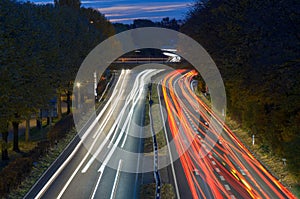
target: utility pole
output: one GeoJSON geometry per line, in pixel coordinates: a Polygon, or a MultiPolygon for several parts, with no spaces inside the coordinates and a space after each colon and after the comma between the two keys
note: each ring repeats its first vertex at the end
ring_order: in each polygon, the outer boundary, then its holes
{"type": "Polygon", "coordinates": [[[96,101],[97,99],[98,94],[97,91],[97,73],[95,72],[93,73],[94,81],[94,95],[96,101]]]}
{"type": "Polygon", "coordinates": [[[77,93],[78,91],[77,95],[78,93],[77,105],[77,107],[79,110],[81,101],[80,96],[81,98],[80,93],[80,89],[81,83],[79,82],[77,82],[76,85],[78,89],[77,93]]]}

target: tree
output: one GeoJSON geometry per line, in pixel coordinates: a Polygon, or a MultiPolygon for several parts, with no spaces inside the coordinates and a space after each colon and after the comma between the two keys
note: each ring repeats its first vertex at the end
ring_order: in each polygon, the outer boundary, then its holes
{"type": "Polygon", "coordinates": [[[156,25],[153,21],[146,19],[135,19],[133,22],[132,26],[134,27],[132,28],[150,27],[155,27],[156,25]]]}
{"type": "Polygon", "coordinates": [[[81,3],[81,1],[79,0],[54,0],[55,6],[59,6],[61,7],[66,6],[76,9],[80,9],[81,3]]]}
{"type": "Polygon", "coordinates": [[[171,29],[176,30],[178,31],[180,27],[180,25],[179,25],[177,20],[174,18],[170,20],[170,18],[168,17],[165,18],[164,17],[160,23],[161,28],[162,27],[171,29]]]}
{"type": "MultiPolygon", "coordinates": [[[[70,112],[71,98],[75,76],[80,65],[89,52],[99,43],[107,37],[113,34],[113,27],[105,18],[102,14],[93,10],[81,9],[73,9],[80,8],[80,1],[60,1],[61,5],[53,7],[52,5],[41,6],[28,3],[19,3],[8,0],[4,0],[0,2],[1,7],[0,12],[0,21],[1,25],[0,34],[1,38],[0,43],[0,83],[0,131],[2,135],[3,142],[2,149],[4,159],[8,158],[6,150],[8,123],[12,123],[14,132],[14,139],[13,150],[20,151],[18,144],[19,132],[19,123],[25,120],[27,121],[26,140],[27,142],[30,138],[28,122],[32,115],[38,115],[40,109],[49,106],[49,101],[57,95],[59,105],[61,92],[67,92],[68,111],[70,112]],[[92,18],[87,17],[86,13],[92,13],[92,18]],[[90,24],[91,18],[96,23],[90,24]],[[18,12],[11,12],[11,10],[18,10],[18,12]]],[[[58,115],[62,116],[60,110],[58,115]]]]}
{"type": "Polygon", "coordinates": [[[299,32],[299,10],[299,2],[292,0],[283,1],[235,0],[222,1],[214,0],[197,1],[192,10],[188,15],[185,23],[181,30],[195,39],[210,53],[217,65],[225,82],[229,114],[233,118],[242,124],[244,128],[256,129],[261,141],[275,154],[286,157],[299,156],[299,151],[292,151],[286,145],[299,143],[299,132],[296,126],[295,116],[300,113],[300,87],[299,32]]]}
{"type": "MultiPolygon", "coordinates": [[[[43,45],[45,42],[44,40],[47,36],[45,22],[43,26],[37,26],[42,23],[37,16],[37,12],[31,12],[36,7],[31,4],[12,4],[10,1],[7,6],[14,7],[19,10],[18,14],[8,12],[3,19],[4,23],[1,25],[5,31],[2,35],[4,39],[1,45],[2,56],[0,65],[4,67],[0,70],[6,75],[1,76],[1,81],[4,84],[3,91],[6,95],[7,99],[4,104],[6,109],[5,112],[7,116],[5,120],[10,121],[13,125],[14,139],[13,150],[19,152],[18,139],[19,135],[18,128],[20,122],[38,110],[45,102],[49,96],[51,88],[44,82],[46,73],[43,69],[44,59],[42,59],[42,54],[46,52],[47,48],[43,45]]],[[[27,130],[26,138],[29,139],[29,133],[27,130]]]]}

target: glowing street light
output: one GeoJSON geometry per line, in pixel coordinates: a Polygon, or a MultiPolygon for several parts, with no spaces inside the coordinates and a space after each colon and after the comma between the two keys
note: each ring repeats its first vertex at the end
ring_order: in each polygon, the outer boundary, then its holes
{"type": "Polygon", "coordinates": [[[134,51],[136,54],[135,53],[136,57],[136,63],[138,63],[138,58],[137,54],[141,52],[140,50],[136,50],[134,51]]]}
{"type": "Polygon", "coordinates": [[[77,108],[80,108],[80,88],[81,84],[82,83],[78,82],[77,81],[76,86],[78,89],[77,103],[77,108]]]}

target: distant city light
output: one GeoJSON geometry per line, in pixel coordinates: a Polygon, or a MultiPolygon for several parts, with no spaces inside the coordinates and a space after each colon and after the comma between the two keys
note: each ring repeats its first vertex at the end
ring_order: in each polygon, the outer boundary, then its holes
{"type": "Polygon", "coordinates": [[[177,52],[177,49],[169,49],[165,48],[167,49],[160,49],[163,51],[173,52],[177,52]]]}
{"type": "Polygon", "coordinates": [[[181,61],[181,57],[179,55],[172,53],[167,52],[163,52],[163,54],[169,57],[169,60],[167,61],[172,62],[180,62],[181,61]]]}

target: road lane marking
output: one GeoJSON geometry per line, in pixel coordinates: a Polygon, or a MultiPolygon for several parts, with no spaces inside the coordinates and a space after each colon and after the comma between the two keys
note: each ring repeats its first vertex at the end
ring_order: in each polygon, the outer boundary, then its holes
{"type": "Polygon", "coordinates": [[[133,99],[133,104],[130,109],[128,116],[125,121],[123,127],[124,128],[126,128],[125,135],[125,136],[121,145],[121,147],[122,149],[125,145],[126,140],[127,140],[129,128],[131,124],[133,113],[135,107],[137,103],[133,98],[135,98],[138,93],[136,93],[131,100],[132,101],[133,99]]]}
{"type": "Polygon", "coordinates": [[[35,199],[37,199],[41,198],[46,191],[52,183],[57,177],[69,162],[74,156],[75,154],[78,150],[81,145],[82,141],[80,141],[76,147],[66,160],[52,176],[49,180],[43,187],[40,191],[35,197],[35,199]]]}
{"type": "Polygon", "coordinates": [[[219,168],[215,168],[216,172],[220,173],[218,172],[220,172],[219,168]]]}
{"type": "Polygon", "coordinates": [[[116,192],[120,177],[121,170],[120,170],[122,166],[122,161],[124,160],[120,159],[119,162],[116,175],[113,186],[111,194],[110,199],[114,199],[116,195],[116,192]]]}
{"type": "Polygon", "coordinates": [[[116,107],[119,103],[120,99],[124,92],[124,88],[122,91],[120,91],[116,99],[112,105],[112,109],[111,107],[110,109],[107,116],[103,119],[105,120],[102,120],[99,130],[95,132],[94,137],[93,135],[94,140],[96,136],[103,131],[103,130],[107,124],[109,120],[109,119],[112,115],[113,114],[115,109],[116,109],[116,107]]]}
{"type": "MultiPolygon", "coordinates": [[[[122,118],[128,106],[133,99],[139,92],[138,86],[134,86],[130,93],[132,93],[131,94],[127,96],[126,102],[113,126],[109,132],[107,136],[108,137],[110,137],[113,132],[115,131],[115,132],[108,146],[108,148],[111,148],[112,145],[114,140],[117,135],[117,132],[121,124],[122,118]],[[138,89],[138,90],[134,91],[133,89],[138,89]],[[117,128],[115,130],[115,128],[117,124],[117,128]]],[[[97,150],[89,161],[86,165],[81,172],[84,173],[85,173],[92,164],[96,158],[102,150],[108,140],[106,138],[105,141],[101,143],[100,147],[97,150]]],[[[131,117],[127,117],[125,122],[122,127],[121,132],[118,136],[117,140],[119,140],[118,143],[119,143],[125,131],[125,129],[131,117]]],[[[147,74],[150,72],[148,71],[144,71],[146,72],[139,73],[137,77],[138,78],[145,73],[147,74]]],[[[135,85],[138,85],[139,81],[135,81],[135,85]]],[[[125,139],[122,145],[123,147],[125,144],[125,139]]],[[[114,146],[113,152],[114,151],[116,147],[114,146]]],[[[133,112],[133,108],[132,106],[132,111],[130,112],[133,112]]],[[[129,125],[127,128],[127,132],[129,127],[129,125]]],[[[118,99],[115,101],[119,101],[118,99]]],[[[111,154],[110,151],[109,154],[111,154]]],[[[106,161],[106,160],[107,159],[103,160],[106,161]]]]}
{"type": "Polygon", "coordinates": [[[211,164],[216,165],[216,162],[214,161],[211,162],[213,163],[211,164]]]}
{"type": "MultiPolygon", "coordinates": [[[[116,125],[117,126],[115,130],[115,132],[109,143],[108,148],[112,148],[111,147],[113,144],[113,140],[114,142],[116,135],[117,137],[117,133],[118,129],[120,129],[122,118],[126,109],[127,109],[128,103],[125,103],[117,119],[114,124],[114,129],[116,125]]],[[[108,136],[107,134],[108,137],[112,136],[111,135],[111,130],[108,136]]],[[[123,126],[122,130],[124,128],[123,126]]]]}
{"type": "MultiPolygon", "coordinates": [[[[87,130],[86,132],[88,132],[92,130],[97,122],[98,122],[101,117],[102,117],[103,113],[104,113],[111,102],[118,90],[119,89],[113,89],[117,91],[115,93],[114,91],[111,97],[105,105],[101,111],[97,116],[96,118],[87,130]]],[[[86,137],[88,137],[86,136],[90,133],[85,133],[85,134],[82,138],[82,139],[86,137]]]]}
{"type": "MultiPolygon", "coordinates": [[[[121,124],[122,118],[125,112],[125,111],[130,103],[131,99],[130,98],[131,95],[128,95],[124,106],[123,107],[120,113],[110,130],[106,137],[111,137],[112,133],[115,132],[109,143],[108,148],[111,148],[112,145],[114,140],[117,135],[117,132],[121,124]]],[[[89,161],[86,165],[81,172],[84,173],[85,173],[92,164],[96,158],[102,150],[106,143],[107,143],[108,139],[105,139],[104,142],[102,142],[100,146],[89,161]]],[[[125,128],[128,121],[128,117],[125,122],[126,124],[124,124],[121,130],[121,132],[125,132],[125,128]]],[[[133,93],[133,89],[132,89],[130,93],[133,93]]],[[[118,102],[119,101],[119,97],[116,101],[118,102]]],[[[140,75],[139,73],[138,77],[140,75]]],[[[135,87],[136,86],[132,87],[135,88],[135,87]]],[[[118,138],[120,135],[119,133],[119,135],[118,138]]],[[[122,93],[123,95],[123,92],[122,93]]]]}
{"type": "MultiPolygon", "coordinates": [[[[145,73],[146,73],[147,75],[148,71],[144,71],[140,73],[139,73],[136,78],[132,89],[130,92],[130,94],[126,97],[126,101],[122,111],[120,115],[118,116],[122,115],[123,118],[123,116],[125,111],[127,107],[128,107],[132,100],[134,100],[133,97],[134,99],[139,92],[139,88],[138,85],[140,77],[145,73]]],[[[116,134],[114,134],[113,137],[110,142],[108,148],[110,148],[113,143],[113,141],[115,138],[116,134]]],[[[126,134],[124,140],[122,144],[122,148],[124,147],[126,139],[127,139],[127,132],[126,134]]],[[[127,125],[128,121],[128,116],[125,122],[127,125]]],[[[127,126],[124,123],[123,128],[127,126]]]]}
{"type": "MultiPolygon", "coordinates": [[[[92,129],[93,129],[96,123],[97,123],[104,113],[112,100],[118,91],[117,87],[120,82],[121,76],[123,76],[124,72],[124,70],[122,70],[121,74],[118,80],[114,89],[110,98],[106,103],[104,107],[103,107],[101,111],[97,116],[96,118],[90,126],[86,131],[85,135],[82,136],[81,139],[84,140],[92,129]]],[[[82,128],[81,130],[78,132],[81,132],[82,128]]]]}
{"type": "MultiPolygon", "coordinates": [[[[98,148],[97,147],[97,151],[94,153],[93,153],[91,158],[84,168],[82,169],[81,173],[86,173],[88,169],[92,164],[102,150],[105,145],[108,141],[110,139],[105,139],[108,138],[109,138],[115,129],[118,123],[118,127],[120,121],[121,116],[120,114],[112,126],[109,132],[106,137],[98,148]]],[[[97,140],[103,131],[100,132],[100,129],[99,132],[97,135],[96,139],[95,139],[91,148],[95,145],[94,144],[97,140]]],[[[117,96],[119,97],[115,100],[118,102],[120,100],[118,100],[120,96],[117,96]]],[[[124,90],[122,90],[121,95],[123,94],[124,90]]],[[[117,131],[118,128],[115,130],[117,131]]],[[[120,111],[123,112],[123,111],[124,110],[120,111]]]]}
{"type": "MultiPolygon", "coordinates": [[[[40,191],[35,197],[36,198],[41,198],[42,196],[49,187],[57,177],[71,160],[77,152],[83,142],[90,133],[93,128],[103,114],[104,112],[107,108],[111,100],[110,99],[103,108],[102,110],[91,125],[86,131],[84,135],[82,137],[80,141],[77,145],[73,151],[60,167],[57,170],[43,187],[40,191]]],[[[111,99],[117,92],[118,90],[116,85],[115,87],[115,88],[112,94],[112,95],[111,99]]],[[[69,178],[70,182],[74,177],[72,177],[73,175],[69,178]]],[[[120,78],[118,79],[117,85],[118,85],[120,78]]],[[[122,75],[123,73],[123,69],[121,74],[122,75]]],[[[60,193],[62,193],[61,196],[63,193],[64,191],[60,193]]],[[[67,185],[68,187],[67,183],[65,186],[67,185]]],[[[66,189],[65,187],[64,189],[66,189]]],[[[83,161],[82,162],[83,164],[83,161]]]]}
{"type": "MultiPolygon", "coordinates": [[[[131,126],[133,112],[130,111],[129,115],[126,120],[124,124],[123,128],[126,127],[125,134],[125,136],[121,145],[121,148],[124,148],[126,140],[127,140],[129,130],[130,124],[131,126]]],[[[132,107],[132,111],[134,108],[135,107],[132,107]]]]}
{"type": "MultiPolygon", "coordinates": [[[[98,170],[99,173],[100,171],[100,175],[97,181],[96,185],[92,194],[91,199],[93,199],[94,198],[98,187],[102,177],[102,175],[107,164],[114,152],[121,139],[123,136],[125,130],[124,125],[123,128],[122,127],[121,132],[118,137],[115,144],[113,144],[113,146],[111,150],[109,152],[102,164],[98,170]]],[[[121,122],[121,117],[123,117],[123,115],[130,101],[128,99],[129,95],[126,100],[126,103],[121,112],[123,113],[119,115],[118,125],[118,127],[121,122]]],[[[84,169],[83,171],[87,170],[91,163],[88,163],[84,169]]],[[[94,158],[93,157],[93,161],[92,159],[89,161],[93,162],[94,160],[94,158]]],[[[97,152],[99,151],[99,154],[101,150],[98,150],[97,150],[97,152]]],[[[113,135],[115,136],[117,132],[113,135]]],[[[118,129],[117,127],[116,132],[118,129]]],[[[116,124],[116,123],[117,122],[113,123],[116,124]]],[[[114,132],[112,131],[111,131],[109,132],[114,132]]],[[[115,138],[111,139],[114,140],[114,139],[115,138]]],[[[112,144],[112,142],[109,143],[112,144]]],[[[110,148],[109,146],[108,148],[110,148]]]]}
{"type": "Polygon", "coordinates": [[[67,182],[64,186],[62,190],[60,192],[57,198],[58,199],[60,199],[69,185],[70,185],[71,181],[73,180],[75,176],[78,172],[81,167],[86,160],[90,154],[92,149],[94,146],[96,142],[99,135],[100,135],[99,133],[97,137],[94,141],[85,156],[80,163],[76,168],[70,177],[67,182]]]}
{"type": "MultiPolygon", "coordinates": [[[[125,75],[124,74],[124,70],[122,70],[120,77],[120,78],[119,78],[112,95],[109,100],[108,102],[109,102],[108,104],[107,102],[104,108],[103,108],[97,117],[97,118],[94,122],[94,123],[98,122],[101,116],[103,115],[107,108],[110,103],[113,99],[115,99],[114,97],[118,91],[118,89],[116,89],[119,84],[121,79],[121,75],[122,76],[124,75],[123,79],[122,80],[121,86],[119,90],[119,93],[117,97],[118,98],[124,90],[121,88],[123,88],[125,79],[127,75],[127,71],[125,71],[125,75]]],[[[97,136],[98,132],[100,132],[100,131],[96,131],[93,137],[94,139],[97,136]]],[[[113,105],[114,108],[114,104],[117,104],[119,100],[115,100],[115,102],[113,105]]],[[[101,124],[105,123],[104,122],[103,120],[101,124]]]]}
{"type": "Polygon", "coordinates": [[[226,184],[224,185],[227,191],[231,190],[231,189],[228,184],[226,184]]]}
{"type": "MultiPolygon", "coordinates": [[[[120,134],[119,133],[118,139],[117,139],[115,144],[113,144],[113,148],[109,151],[109,153],[106,157],[98,171],[99,173],[100,171],[100,174],[95,187],[91,197],[91,199],[94,199],[96,192],[102,177],[102,175],[106,166],[106,165],[110,159],[122,137],[124,133],[123,128],[120,134]]],[[[125,110],[125,107],[122,109],[125,110]]],[[[120,114],[119,117],[121,116],[120,114]]]]}
{"type": "MultiPolygon", "coordinates": [[[[104,140],[98,148],[96,152],[94,153],[89,161],[86,165],[82,170],[81,173],[86,173],[89,168],[92,164],[101,151],[102,151],[103,147],[107,144],[108,140],[109,139],[104,139],[104,140]]],[[[107,135],[108,138],[115,130],[116,123],[119,121],[117,119],[107,135]]]]}
{"type": "Polygon", "coordinates": [[[225,179],[221,174],[220,179],[223,181],[225,181],[225,179]]]}
{"type": "Polygon", "coordinates": [[[92,194],[90,198],[90,199],[94,199],[95,197],[96,192],[98,187],[103,174],[103,172],[101,172],[98,178],[97,182],[95,186],[92,194]]]}
{"type": "Polygon", "coordinates": [[[129,119],[127,123],[127,129],[125,132],[125,136],[121,145],[121,148],[124,148],[126,141],[128,136],[129,128],[131,124],[132,119],[134,110],[137,104],[142,97],[145,89],[144,88],[145,81],[147,83],[146,79],[145,78],[153,75],[149,75],[154,72],[156,71],[154,70],[147,70],[143,73],[139,73],[142,74],[139,78],[137,82],[137,85],[140,85],[136,90],[133,95],[131,101],[133,101],[133,106],[132,104],[131,109],[129,113],[129,117],[127,117],[126,122],[128,118],[129,119]]]}
{"type": "MultiPolygon", "coordinates": [[[[60,199],[69,185],[70,185],[71,181],[72,181],[79,170],[80,168],[86,160],[90,154],[98,138],[101,134],[102,133],[99,133],[96,138],[93,142],[91,146],[86,154],[80,163],[76,168],[70,177],[67,182],[64,186],[62,190],[60,192],[57,198],[58,199],[60,199]]],[[[84,142],[82,141],[87,137],[85,137],[81,139],[80,143],[84,142]]],[[[74,150],[73,153],[72,153],[74,157],[75,153],[74,152],[78,152],[74,150]]],[[[65,164],[64,168],[66,166],[65,164]]],[[[70,155],[69,157],[71,157],[70,155]]]]}
{"type": "Polygon", "coordinates": [[[105,168],[112,156],[117,147],[121,140],[124,133],[123,128],[122,130],[118,137],[116,141],[113,145],[107,156],[105,158],[102,164],[98,170],[98,172],[103,172],[105,168]]]}

